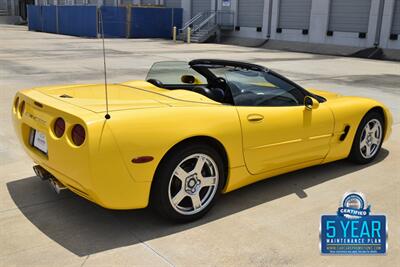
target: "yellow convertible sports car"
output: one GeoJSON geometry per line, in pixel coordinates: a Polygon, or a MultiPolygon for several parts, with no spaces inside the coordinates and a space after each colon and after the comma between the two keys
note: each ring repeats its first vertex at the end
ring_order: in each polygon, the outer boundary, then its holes
{"type": "Polygon", "coordinates": [[[373,161],[379,152],[383,141],[390,135],[392,122],[391,114],[385,106],[375,100],[358,97],[349,97],[323,91],[303,88],[280,75],[262,66],[248,63],[220,60],[199,59],[188,62],[156,62],[149,72],[146,81],[133,81],[105,86],[96,84],[41,87],[18,92],[14,99],[12,115],[17,136],[26,151],[36,164],[33,169],[40,178],[50,181],[56,190],[68,189],[89,200],[109,209],[138,209],[150,205],[166,217],[180,221],[194,220],[204,215],[212,206],[220,193],[225,193],[266,178],[310,166],[347,158],[356,163],[364,164],[373,161]]]}

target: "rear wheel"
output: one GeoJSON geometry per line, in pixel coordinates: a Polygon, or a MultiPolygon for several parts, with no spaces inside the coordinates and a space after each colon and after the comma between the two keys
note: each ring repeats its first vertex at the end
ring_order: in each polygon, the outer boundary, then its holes
{"type": "Polygon", "coordinates": [[[218,152],[211,147],[198,144],[192,144],[173,151],[161,164],[157,171],[153,187],[152,196],[152,207],[159,213],[165,217],[178,221],[189,221],[198,219],[208,212],[216,200],[221,190],[224,183],[225,176],[222,159],[218,152]]]}
{"type": "Polygon", "coordinates": [[[357,163],[364,164],[372,162],[376,157],[380,151],[383,140],[384,119],[380,113],[375,111],[371,111],[366,114],[362,120],[359,126],[355,137],[353,143],[351,152],[349,156],[349,159],[357,163]]]}

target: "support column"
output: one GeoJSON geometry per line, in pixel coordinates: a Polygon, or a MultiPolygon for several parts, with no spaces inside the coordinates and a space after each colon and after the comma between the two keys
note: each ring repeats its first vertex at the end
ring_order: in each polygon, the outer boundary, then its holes
{"type": "Polygon", "coordinates": [[[263,32],[265,37],[270,38],[271,34],[271,30],[272,14],[272,4],[273,0],[265,0],[264,3],[263,20],[262,29],[263,27],[263,32]]]}
{"type": "Polygon", "coordinates": [[[309,32],[310,36],[310,42],[317,43],[324,43],[326,37],[326,33],[328,29],[329,18],[330,6],[330,0],[313,0],[311,9],[310,18],[310,28],[309,32]]]}
{"type": "Polygon", "coordinates": [[[183,10],[183,24],[190,20],[191,16],[191,7],[192,1],[190,0],[182,0],[181,3],[183,10]]]}
{"type": "MultiPolygon", "coordinates": [[[[380,47],[383,48],[389,48],[389,42],[395,42],[389,40],[390,35],[391,31],[394,13],[395,4],[395,0],[385,0],[385,4],[383,10],[382,23],[381,27],[380,40],[380,47]]],[[[400,43],[400,40],[396,41],[400,43]]]]}

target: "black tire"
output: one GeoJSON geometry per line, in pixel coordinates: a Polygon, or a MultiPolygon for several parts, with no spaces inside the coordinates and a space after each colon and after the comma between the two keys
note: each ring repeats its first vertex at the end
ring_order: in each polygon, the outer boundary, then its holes
{"type": "MultiPolygon", "coordinates": [[[[199,219],[209,211],[216,201],[220,194],[225,182],[225,170],[223,161],[221,156],[216,149],[208,145],[197,143],[180,146],[169,153],[167,155],[162,161],[157,169],[154,179],[152,189],[150,202],[153,209],[162,216],[170,220],[181,222],[187,222],[199,219]],[[184,187],[184,185],[181,178],[177,181],[178,176],[173,175],[177,166],[185,166],[179,164],[191,164],[190,160],[196,160],[194,159],[189,159],[187,163],[181,163],[185,160],[196,155],[205,155],[213,160],[206,163],[214,163],[214,168],[209,169],[216,169],[218,178],[214,186],[209,187],[214,193],[209,195],[208,199],[204,206],[197,212],[195,212],[195,205],[191,195],[187,195],[180,203],[187,202],[193,205],[193,214],[182,214],[182,212],[191,212],[189,211],[183,211],[173,204],[171,189],[173,183],[181,183],[181,191],[184,187]]],[[[192,175],[189,175],[185,180],[186,189],[190,190],[189,183],[192,175]]],[[[201,200],[201,195],[208,187],[202,188],[199,184],[199,195],[201,200]]],[[[209,166],[204,164],[206,170],[203,169],[203,172],[208,170],[209,166]]],[[[183,194],[187,194],[186,190],[183,194]]]]}
{"type": "Polygon", "coordinates": [[[383,142],[384,136],[384,130],[385,128],[384,123],[384,119],[381,113],[373,110],[369,112],[364,116],[359,125],[353,141],[352,147],[348,159],[355,163],[362,164],[367,164],[371,162],[376,158],[380,151],[383,142]],[[368,157],[365,156],[363,150],[360,148],[361,140],[365,135],[363,132],[365,127],[367,123],[371,123],[375,120],[379,121],[381,126],[380,139],[379,144],[376,145],[376,149],[372,156],[368,157]]]}

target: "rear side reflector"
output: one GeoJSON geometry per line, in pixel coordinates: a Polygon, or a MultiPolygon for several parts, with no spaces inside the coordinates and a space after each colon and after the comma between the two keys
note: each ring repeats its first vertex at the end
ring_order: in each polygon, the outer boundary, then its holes
{"type": "Polygon", "coordinates": [[[14,105],[14,110],[17,111],[19,102],[19,98],[18,96],[15,100],[14,105]]]}
{"type": "Polygon", "coordinates": [[[146,163],[152,161],[154,158],[151,156],[143,156],[139,157],[132,159],[132,163],[146,163]]]}
{"type": "Polygon", "coordinates": [[[22,101],[20,105],[19,106],[19,113],[21,117],[22,117],[25,110],[25,101],[22,101]]]}
{"type": "Polygon", "coordinates": [[[71,136],[73,143],[77,146],[79,146],[83,144],[85,140],[86,135],[84,127],[82,125],[76,124],[72,129],[71,136]]]}

